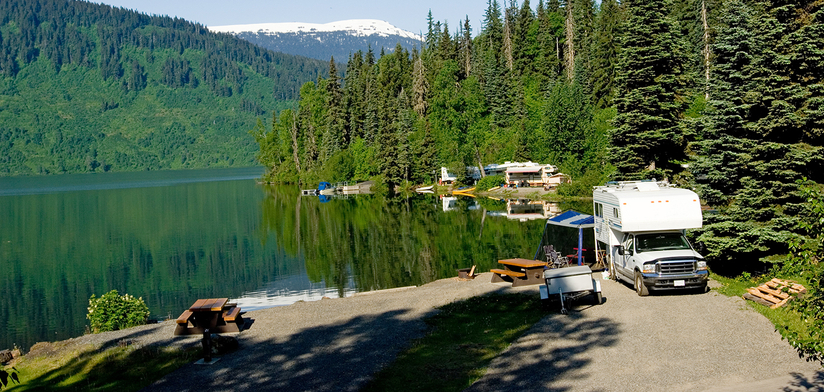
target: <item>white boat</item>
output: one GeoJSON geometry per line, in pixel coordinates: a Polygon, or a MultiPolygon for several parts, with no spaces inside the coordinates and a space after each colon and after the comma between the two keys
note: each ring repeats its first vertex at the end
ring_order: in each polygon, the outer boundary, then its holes
{"type": "Polygon", "coordinates": [[[429,185],[431,186],[428,186],[416,188],[416,191],[419,192],[432,191],[434,187],[434,185],[429,185]]]}

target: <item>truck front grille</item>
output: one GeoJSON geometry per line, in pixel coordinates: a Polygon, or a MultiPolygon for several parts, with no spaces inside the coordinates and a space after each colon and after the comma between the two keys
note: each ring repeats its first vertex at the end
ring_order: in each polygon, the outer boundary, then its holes
{"type": "Polygon", "coordinates": [[[663,275],[675,275],[690,274],[694,272],[694,262],[690,261],[686,261],[682,262],[664,262],[660,263],[660,273],[663,275]]]}

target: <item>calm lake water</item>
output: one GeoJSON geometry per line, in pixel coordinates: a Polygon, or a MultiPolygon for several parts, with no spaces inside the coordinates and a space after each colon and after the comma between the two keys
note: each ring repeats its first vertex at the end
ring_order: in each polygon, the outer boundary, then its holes
{"type": "MultiPolygon", "coordinates": [[[[289,304],[299,300],[349,296],[356,292],[424,284],[433,280],[456,276],[456,269],[477,265],[479,272],[494,268],[500,258],[534,257],[547,217],[570,207],[585,211],[588,205],[559,205],[525,200],[501,201],[419,195],[389,198],[363,194],[325,200],[315,197],[301,197],[298,187],[259,185],[253,180],[263,172],[258,168],[112,173],[0,179],[0,349],[16,346],[26,349],[38,341],[60,340],[83,334],[88,324],[86,317],[89,296],[116,290],[144,298],[154,319],[175,318],[197,298],[230,297],[246,310],[289,304]]],[[[577,241],[576,230],[549,227],[558,247],[571,252],[577,241]]]]}

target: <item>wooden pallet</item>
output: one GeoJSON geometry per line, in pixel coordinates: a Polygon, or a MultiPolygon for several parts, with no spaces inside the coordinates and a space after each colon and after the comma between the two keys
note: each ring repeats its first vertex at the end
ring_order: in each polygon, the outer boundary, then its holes
{"type": "Polygon", "coordinates": [[[742,296],[745,299],[750,300],[774,309],[785,305],[797,295],[806,293],[807,291],[803,286],[794,282],[775,278],[759,286],[749,288],[746,293],[742,296]]]}

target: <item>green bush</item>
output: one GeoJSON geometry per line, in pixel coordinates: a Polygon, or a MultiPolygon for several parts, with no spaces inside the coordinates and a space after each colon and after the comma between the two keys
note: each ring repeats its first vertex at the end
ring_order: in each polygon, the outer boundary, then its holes
{"type": "Polygon", "coordinates": [[[593,187],[605,184],[607,181],[607,176],[598,169],[588,169],[584,175],[578,178],[573,178],[570,183],[559,184],[557,191],[558,195],[576,197],[591,197],[593,187]]]}
{"type": "Polygon", "coordinates": [[[117,290],[113,290],[97,298],[93,294],[90,298],[87,318],[90,320],[92,333],[118,330],[131,327],[145,324],[149,315],[149,310],[142,298],[136,298],[128,294],[122,296],[118,295],[117,290]]]}
{"type": "Polygon", "coordinates": [[[500,175],[495,175],[489,176],[484,177],[477,183],[476,188],[478,190],[485,191],[497,186],[499,186],[505,183],[504,177],[500,175]]]}
{"type": "Polygon", "coordinates": [[[353,158],[348,150],[342,150],[334,154],[324,165],[323,175],[326,179],[326,181],[337,182],[349,181],[355,176],[355,167],[353,158]]]}

